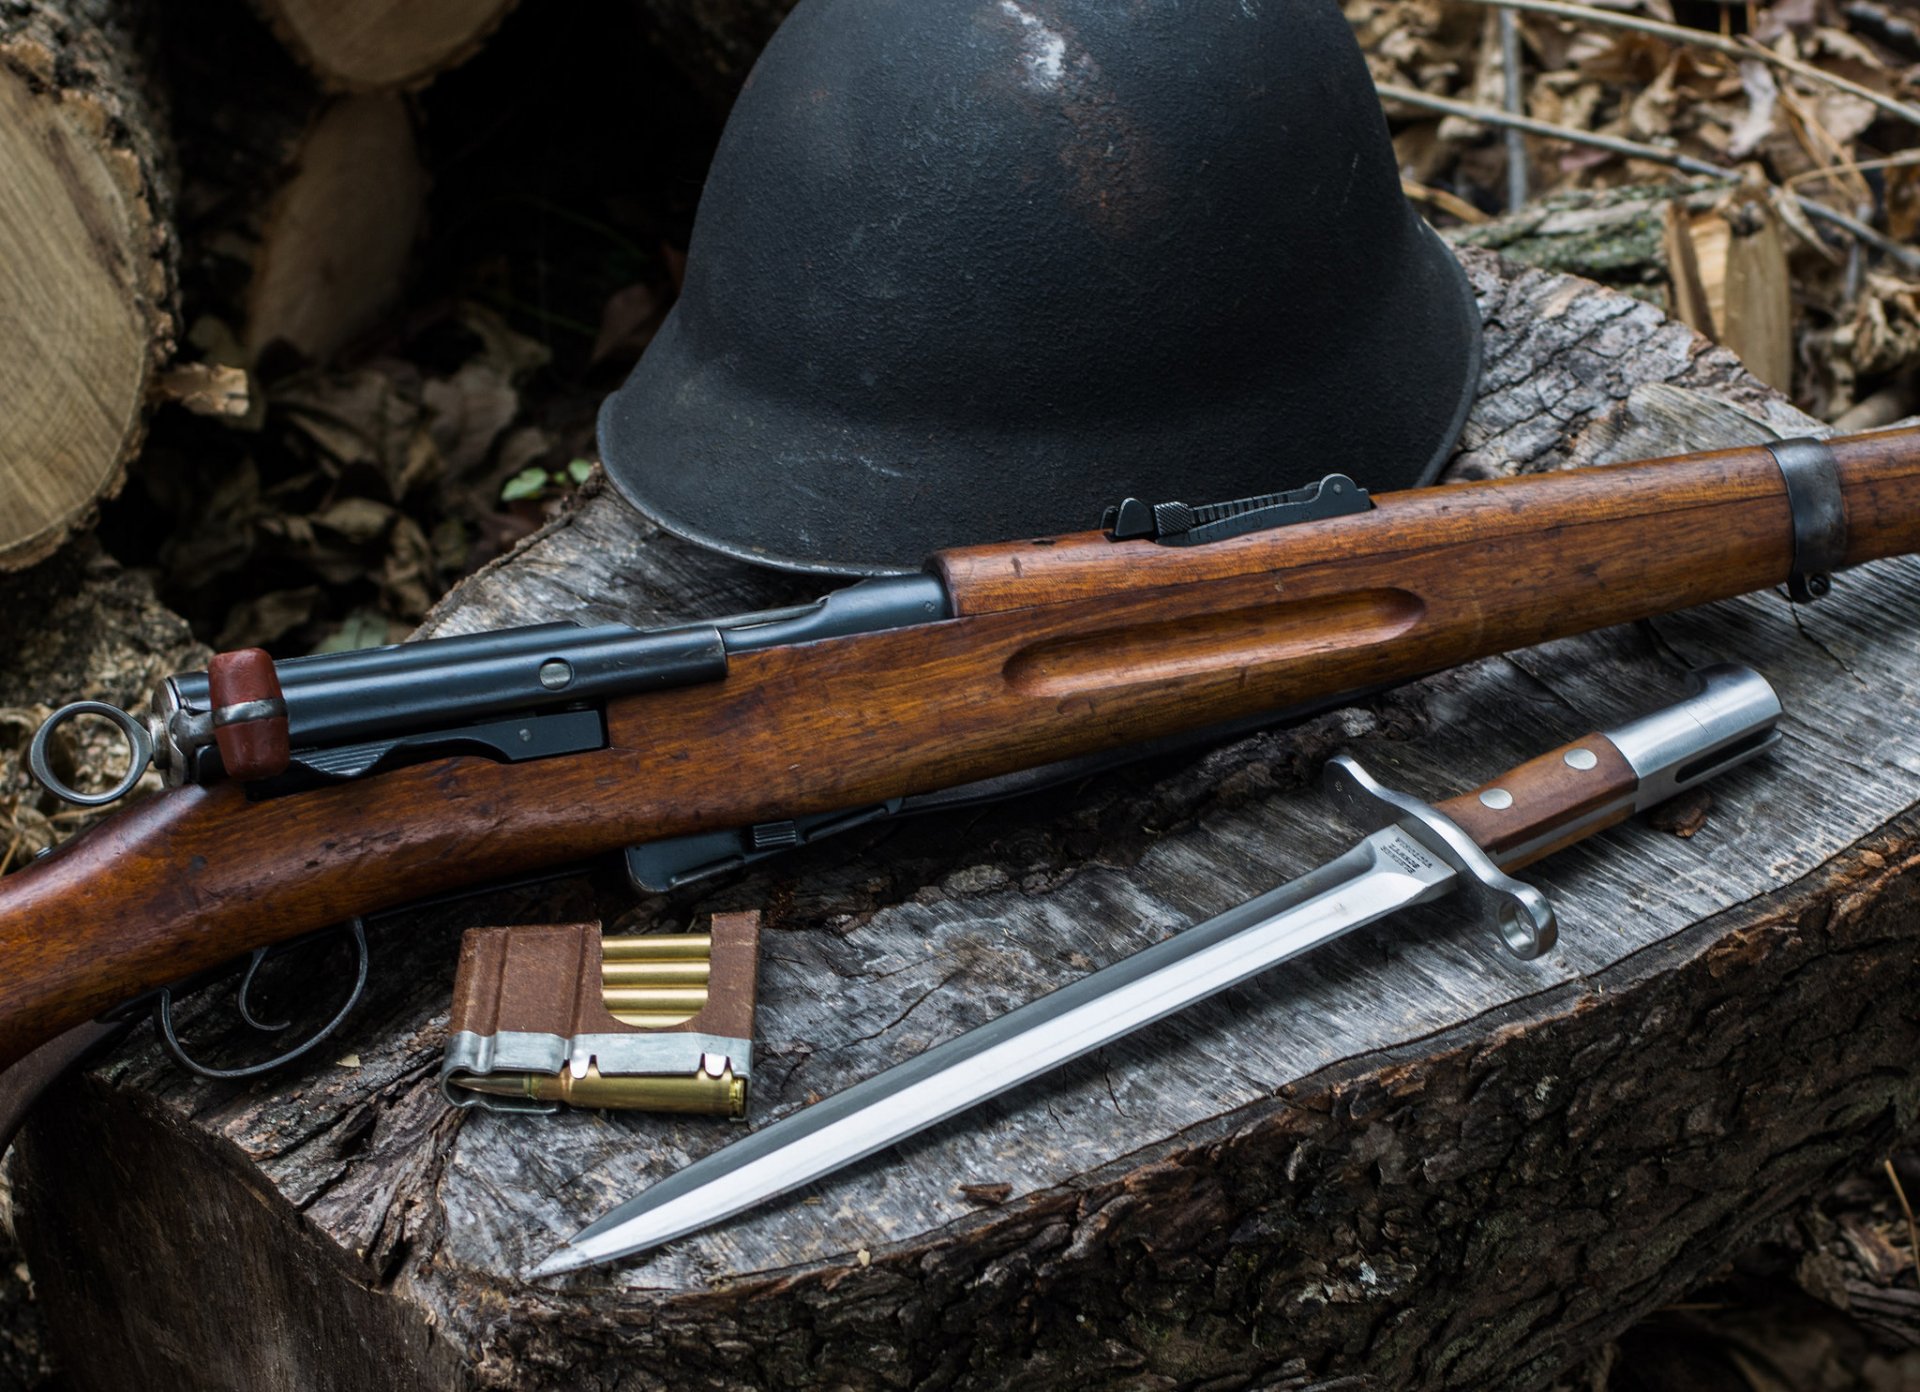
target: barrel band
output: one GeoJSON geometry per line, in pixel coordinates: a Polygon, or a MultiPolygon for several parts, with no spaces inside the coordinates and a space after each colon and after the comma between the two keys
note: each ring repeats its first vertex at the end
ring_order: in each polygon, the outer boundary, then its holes
{"type": "Polygon", "coordinates": [[[1806,603],[1824,596],[1831,587],[1831,573],[1844,562],[1848,538],[1844,497],[1833,452],[1824,440],[1797,438],[1770,443],[1766,447],[1783,474],[1792,520],[1793,557],[1788,589],[1793,602],[1806,603]]]}

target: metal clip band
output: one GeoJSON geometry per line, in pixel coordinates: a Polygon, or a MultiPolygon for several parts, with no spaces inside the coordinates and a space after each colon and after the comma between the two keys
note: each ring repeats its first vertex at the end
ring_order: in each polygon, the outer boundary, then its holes
{"type": "Polygon", "coordinates": [[[473,928],[464,937],[449,1018],[449,1042],[442,1070],[442,1093],[456,1106],[511,1111],[552,1111],[558,1104],[744,1117],[752,1074],[752,1037],[757,978],[759,916],[755,911],[715,914],[709,933],[603,936],[598,922],[473,928]]]}
{"type": "Polygon", "coordinates": [[[268,698],[234,703],[219,707],[212,712],[212,724],[215,729],[264,719],[283,718],[288,714],[284,698],[268,698]]]}
{"type": "Polygon", "coordinates": [[[1845,504],[1833,452],[1823,440],[1796,438],[1769,443],[1766,447],[1780,468],[1785,484],[1793,526],[1793,559],[1789,582],[1790,598],[1797,603],[1808,603],[1829,593],[1832,573],[1844,560],[1847,543],[1845,504]]]}

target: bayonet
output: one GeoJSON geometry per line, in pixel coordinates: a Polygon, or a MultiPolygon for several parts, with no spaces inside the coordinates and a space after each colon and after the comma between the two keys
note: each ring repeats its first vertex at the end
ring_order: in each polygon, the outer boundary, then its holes
{"type": "Polygon", "coordinates": [[[1336,860],[764,1128],[682,1170],[585,1228],[531,1273],[543,1277],[645,1251],[810,1183],[1200,1000],[1401,909],[1455,893],[1522,960],[1537,957],[1555,941],[1555,917],[1543,894],[1506,873],[1682,792],[1769,747],[1778,737],[1779,701],[1765,678],[1745,667],[1719,666],[1696,673],[1694,696],[1610,732],[1591,734],[1509,771],[1481,788],[1434,806],[1384,786],[1347,755],[1328,761],[1323,784],[1333,803],[1368,834],[1336,860]]]}

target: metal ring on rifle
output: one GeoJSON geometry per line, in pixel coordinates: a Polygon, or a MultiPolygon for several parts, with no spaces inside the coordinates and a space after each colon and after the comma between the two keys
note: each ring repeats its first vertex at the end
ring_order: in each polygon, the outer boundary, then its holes
{"type": "Polygon", "coordinates": [[[1790,598],[1797,603],[1807,603],[1827,595],[1831,585],[1831,573],[1844,562],[1848,541],[1845,501],[1833,452],[1827,442],[1808,437],[1774,441],[1765,446],[1782,472],[1791,516],[1793,557],[1789,583],[1790,598]]]}
{"type": "Polygon", "coordinates": [[[153,750],[152,740],[144,724],[125,711],[106,702],[86,700],[66,705],[53,713],[38,729],[29,745],[28,762],[32,774],[48,789],[66,801],[84,806],[101,806],[119,799],[134,788],[152,760],[153,750]],[[83,715],[102,716],[117,725],[128,745],[129,763],[127,771],[118,783],[105,792],[91,793],[66,785],[54,772],[48,758],[49,741],[54,731],[64,723],[83,715]]]}

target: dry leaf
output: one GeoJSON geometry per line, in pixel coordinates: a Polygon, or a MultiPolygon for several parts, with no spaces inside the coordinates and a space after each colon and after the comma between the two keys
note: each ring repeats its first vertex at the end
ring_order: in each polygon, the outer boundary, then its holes
{"type": "Polygon", "coordinates": [[[348,497],[310,516],[313,527],[323,528],[357,544],[366,544],[379,540],[400,516],[393,507],[367,498],[348,497]]]}
{"type": "Polygon", "coordinates": [[[473,361],[463,365],[450,377],[426,382],[423,391],[431,437],[448,471],[457,476],[469,475],[484,465],[496,441],[520,413],[521,399],[507,372],[491,362],[473,361]]]}
{"type": "Polygon", "coordinates": [[[959,1184],[958,1191],[961,1195],[973,1202],[990,1205],[997,1205],[1005,1202],[1011,1196],[1012,1184],[1007,1182],[975,1183],[959,1184]]]}
{"type": "Polygon", "coordinates": [[[317,585],[272,592],[232,608],[214,646],[223,651],[261,646],[274,642],[295,628],[309,621],[321,600],[323,592],[317,585]]]}
{"type": "MultiPolygon", "coordinates": [[[[1809,58],[1838,59],[1845,63],[1858,65],[1864,72],[1852,72],[1845,74],[1860,81],[1873,74],[1885,72],[1886,67],[1872,47],[1846,31],[1829,26],[1820,26],[1814,30],[1813,40],[1802,56],[1809,58]]],[[[1800,0],[1798,10],[1806,16],[1804,22],[1810,22],[1816,13],[1811,0],[1800,0]]],[[[1790,11],[1796,7],[1777,3],[1769,8],[1774,11],[1790,11]]],[[[1904,8],[1911,9],[1910,1],[1904,8]]]]}
{"type": "Polygon", "coordinates": [[[433,548],[418,523],[410,517],[400,516],[395,521],[389,550],[380,570],[381,598],[387,612],[415,622],[423,618],[441,588],[433,564],[433,548]]]}
{"type": "Polygon", "coordinates": [[[479,359],[498,370],[507,380],[516,382],[549,363],[552,355],[544,345],[512,330],[498,314],[478,304],[465,302],[458,309],[459,322],[481,340],[479,359]]]}
{"type": "Polygon", "coordinates": [[[389,493],[395,500],[405,495],[404,481],[415,464],[413,439],[424,426],[422,386],[417,370],[404,363],[385,363],[348,373],[305,372],[275,385],[271,394],[271,406],[326,456],[341,466],[369,466],[389,481],[389,493]]]}
{"type": "Polygon", "coordinates": [[[1770,67],[1756,60],[1742,60],[1740,64],[1741,84],[1747,100],[1746,109],[1729,132],[1726,155],[1735,160],[1745,159],[1764,141],[1774,133],[1779,91],[1770,67]]]}
{"type": "Polygon", "coordinates": [[[653,338],[665,316],[664,306],[651,287],[644,284],[634,284],[614,293],[605,303],[596,340],[589,358],[590,365],[597,365],[613,357],[635,361],[653,338]]]}
{"type": "Polygon", "coordinates": [[[509,433],[501,442],[496,454],[494,474],[510,477],[548,457],[555,449],[555,440],[537,426],[524,426],[509,433]]]}
{"type": "Polygon", "coordinates": [[[1829,90],[1821,93],[1813,102],[1813,114],[1828,137],[1837,145],[1846,145],[1865,133],[1879,116],[1879,108],[1865,99],[1850,93],[1829,90]]]}
{"type": "Polygon", "coordinates": [[[1913,1264],[1908,1255],[1896,1247],[1879,1227],[1865,1222],[1856,1215],[1842,1214],[1838,1220],[1842,1237],[1868,1278],[1878,1286],[1886,1287],[1913,1264]]]}
{"type": "MultiPolygon", "coordinates": [[[[195,487],[176,499],[161,498],[164,512],[190,519],[188,528],[171,530],[160,546],[159,560],[174,584],[190,589],[206,585],[242,566],[254,551],[256,522],[262,511],[259,472],[251,459],[242,459],[184,480],[195,487]]],[[[161,480],[149,478],[150,487],[161,480]]]]}
{"type": "Polygon", "coordinates": [[[253,413],[254,397],[248,373],[242,368],[221,366],[211,363],[186,363],[173,366],[159,376],[155,385],[156,396],[195,414],[235,420],[247,419],[253,413]]]}
{"type": "MultiPolygon", "coordinates": [[[[7,840],[9,847],[17,840],[18,846],[14,853],[14,865],[25,863],[58,842],[59,835],[50,819],[37,809],[26,805],[20,805],[14,811],[7,840]]],[[[118,778],[114,776],[82,777],[80,781],[85,786],[111,786],[118,778]]]]}

